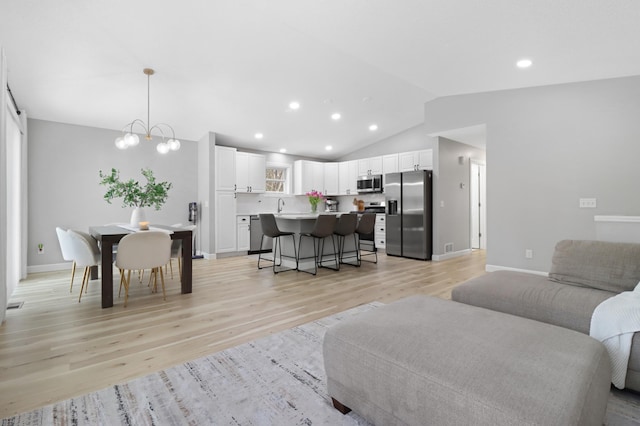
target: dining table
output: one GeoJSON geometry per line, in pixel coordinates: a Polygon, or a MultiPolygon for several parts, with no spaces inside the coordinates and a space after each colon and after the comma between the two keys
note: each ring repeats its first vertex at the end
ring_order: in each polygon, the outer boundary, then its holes
{"type": "MultiPolygon", "coordinates": [[[[125,225],[108,225],[104,226],[89,226],[89,234],[98,241],[101,247],[101,292],[102,308],[108,308],[113,306],[113,247],[125,236],[134,232],[146,232],[148,231],[138,230],[125,225]]],[[[182,263],[181,294],[192,293],[192,230],[164,225],[150,225],[148,229],[162,231],[168,233],[172,240],[182,240],[182,263]]],[[[91,269],[91,279],[97,279],[98,268],[96,267],[91,269]]]]}

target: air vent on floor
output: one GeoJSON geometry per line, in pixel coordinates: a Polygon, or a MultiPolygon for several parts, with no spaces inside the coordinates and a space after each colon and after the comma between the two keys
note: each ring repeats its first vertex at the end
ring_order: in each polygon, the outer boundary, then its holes
{"type": "Polygon", "coordinates": [[[453,252],[454,247],[453,243],[446,243],[444,246],[444,251],[445,253],[449,253],[453,252]]]}
{"type": "Polygon", "coordinates": [[[19,309],[23,306],[24,302],[12,302],[7,305],[7,310],[15,309],[19,309]]]}

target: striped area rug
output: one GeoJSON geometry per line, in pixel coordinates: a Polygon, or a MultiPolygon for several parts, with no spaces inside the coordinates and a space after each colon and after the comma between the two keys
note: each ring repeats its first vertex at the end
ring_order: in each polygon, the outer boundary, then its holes
{"type": "MultiPolygon", "coordinates": [[[[2,425],[250,425],[367,425],[368,423],[353,412],[344,416],[334,409],[326,392],[326,383],[322,355],[322,341],[326,329],[344,318],[382,305],[374,302],[202,358],[121,384],[2,420],[2,425]]],[[[640,425],[640,395],[613,390],[610,397],[606,424],[610,426],[640,425]]]]}

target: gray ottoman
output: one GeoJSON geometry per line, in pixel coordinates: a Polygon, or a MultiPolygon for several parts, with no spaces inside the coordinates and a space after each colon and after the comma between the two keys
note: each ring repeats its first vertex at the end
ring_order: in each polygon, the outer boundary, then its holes
{"type": "Polygon", "coordinates": [[[326,333],[323,348],[329,395],[333,398],[335,407],[345,413],[351,409],[377,425],[409,424],[414,425],[602,425],[610,389],[610,369],[608,356],[602,343],[580,333],[543,323],[455,302],[422,296],[414,296],[358,315],[332,327],[326,333]]]}

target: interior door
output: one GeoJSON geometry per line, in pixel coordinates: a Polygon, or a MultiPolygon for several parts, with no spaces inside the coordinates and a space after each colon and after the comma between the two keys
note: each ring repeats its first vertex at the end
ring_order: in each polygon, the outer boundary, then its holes
{"type": "Polygon", "coordinates": [[[486,166],[481,163],[472,161],[471,166],[470,198],[471,214],[471,245],[472,249],[486,249],[486,166]]]}

